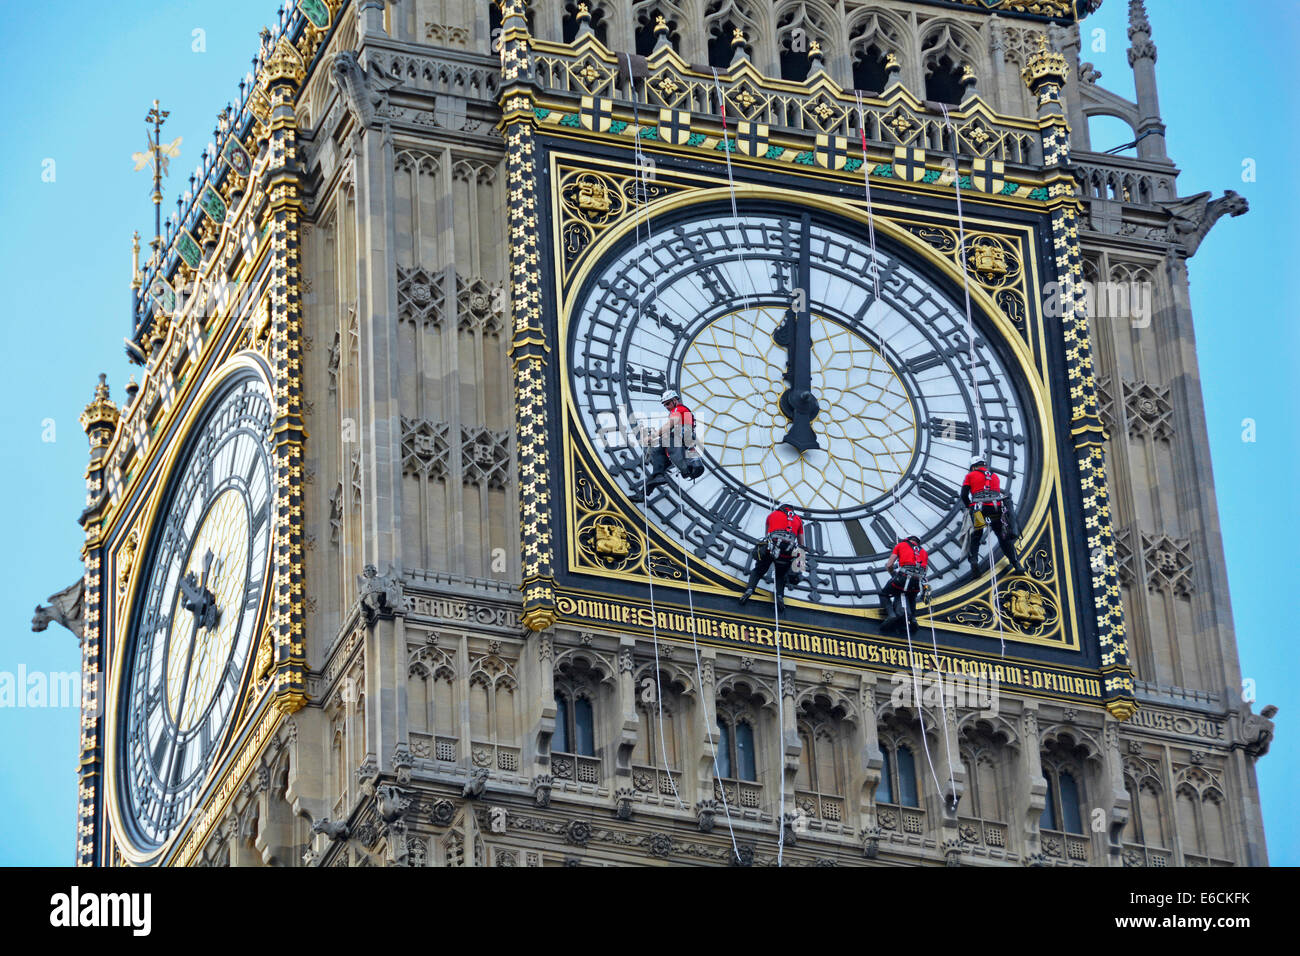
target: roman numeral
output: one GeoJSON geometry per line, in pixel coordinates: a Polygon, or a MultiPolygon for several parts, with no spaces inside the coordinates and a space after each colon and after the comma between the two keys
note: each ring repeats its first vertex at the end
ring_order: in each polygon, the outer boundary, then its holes
{"type": "Polygon", "coordinates": [[[625,377],[627,387],[630,392],[645,394],[654,394],[657,398],[667,388],[665,373],[650,370],[629,363],[626,369],[625,377]]]}
{"type": "Polygon", "coordinates": [[[729,525],[739,531],[741,522],[752,506],[752,502],[730,489],[723,489],[710,506],[716,521],[729,525]]]}
{"type": "Polygon", "coordinates": [[[820,522],[808,521],[804,525],[805,535],[805,540],[807,543],[807,550],[812,553],[824,553],[825,548],[824,541],[824,531],[820,522]]]}
{"type": "Polygon", "coordinates": [[[917,493],[924,499],[943,511],[950,509],[957,498],[956,494],[951,487],[927,472],[922,478],[917,487],[917,493]]]}
{"type": "Polygon", "coordinates": [[[892,550],[893,544],[897,542],[897,534],[894,528],[886,517],[882,515],[874,515],[871,520],[871,527],[881,542],[883,550],[892,550]]]}
{"type": "Polygon", "coordinates": [[[260,533],[270,514],[270,501],[263,501],[261,506],[257,511],[254,516],[252,531],[255,535],[260,533]]]}
{"type": "Polygon", "coordinates": [[[932,436],[937,440],[953,443],[967,443],[973,438],[973,427],[970,421],[935,417],[931,417],[928,422],[928,428],[932,436]]]}
{"type": "Polygon", "coordinates": [[[922,356],[903,362],[903,368],[915,375],[944,364],[945,356],[933,351],[922,356]]]}
{"type": "Polygon", "coordinates": [[[709,265],[699,270],[699,274],[703,284],[717,302],[735,298],[737,294],[731,283],[718,267],[714,265],[709,265]]]}

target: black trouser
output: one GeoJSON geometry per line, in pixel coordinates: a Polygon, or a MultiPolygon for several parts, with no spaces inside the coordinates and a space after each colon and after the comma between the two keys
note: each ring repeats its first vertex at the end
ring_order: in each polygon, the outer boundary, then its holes
{"type": "Polygon", "coordinates": [[[972,571],[978,574],[980,559],[980,549],[986,528],[992,529],[1003,552],[1016,572],[1020,572],[1021,568],[1014,547],[1014,540],[1004,507],[997,503],[977,505],[972,509],[972,529],[968,557],[972,571]],[[984,527],[974,527],[974,515],[976,510],[980,511],[984,518],[984,527]]]}
{"type": "Polygon", "coordinates": [[[881,607],[886,613],[886,619],[902,615],[899,605],[900,598],[905,598],[907,619],[914,628],[916,620],[916,603],[920,590],[920,582],[916,579],[901,575],[896,575],[880,589],[881,607]]]}
{"type": "Polygon", "coordinates": [[[748,581],[747,589],[755,589],[770,567],[775,563],[775,593],[779,599],[783,597],[788,576],[793,562],[794,554],[773,554],[772,549],[765,545],[760,545],[757,559],[748,581]]]}
{"type": "Polygon", "coordinates": [[[678,445],[668,447],[657,446],[649,448],[649,458],[650,470],[646,479],[647,489],[657,487],[667,482],[667,472],[670,465],[675,465],[680,473],[684,471],[685,455],[685,449],[678,445]]]}

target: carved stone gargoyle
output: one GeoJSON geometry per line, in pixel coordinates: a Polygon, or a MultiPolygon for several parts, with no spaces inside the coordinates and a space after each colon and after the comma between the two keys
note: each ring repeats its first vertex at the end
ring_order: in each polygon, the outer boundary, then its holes
{"type": "Polygon", "coordinates": [[[1257,759],[1267,753],[1274,735],[1275,726],[1272,719],[1278,712],[1278,708],[1274,705],[1265,706],[1258,715],[1249,712],[1249,705],[1245,705],[1242,710],[1239,736],[1234,743],[1242,748],[1253,759],[1257,759]]]}
{"type": "Polygon", "coordinates": [[[356,576],[361,610],[367,625],[373,625],[378,618],[391,619],[404,608],[402,584],[398,576],[393,574],[381,576],[374,565],[367,564],[363,570],[363,574],[356,576]]]}
{"type": "Polygon", "coordinates": [[[384,119],[388,101],[388,91],[399,84],[400,80],[383,76],[362,67],[354,52],[345,50],[335,54],[331,66],[331,78],[344,97],[347,107],[355,121],[358,133],[363,135],[366,130],[384,119]]]}
{"type": "Polygon", "coordinates": [[[1250,209],[1247,200],[1234,191],[1227,189],[1222,197],[1211,201],[1209,191],[1170,201],[1157,202],[1172,216],[1168,228],[1168,238],[1183,245],[1187,250],[1187,256],[1192,256],[1215,223],[1225,215],[1235,217],[1245,213],[1250,209]]]}
{"type": "Polygon", "coordinates": [[[76,635],[80,643],[83,639],[83,605],[84,579],[80,578],[70,586],[48,597],[48,606],[37,605],[32,621],[32,632],[43,632],[51,622],[60,624],[76,635]]]}

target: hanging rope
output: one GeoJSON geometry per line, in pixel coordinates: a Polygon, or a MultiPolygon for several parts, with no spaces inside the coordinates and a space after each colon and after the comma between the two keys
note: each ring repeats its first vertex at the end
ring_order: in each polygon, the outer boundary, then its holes
{"type": "MultiPolygon", "coordinates": [[[[936,673],[939,677],[941,713],[944,729],[945,756],[950,773],[950,784],[949,799],[955,799],[956,791],[952,757],[952,750],[949,735],[949,723],[946,708],[946,683],[939,653],[933,615],[930,614],[930,626],[936,673]]],[[[928,580],[923,583],[923,593],[928,594],[929,589],[928,580]]]]}
{"type": "Polygon", "coordinates": [[[958,253],[962,269],[965,306],[966,330],[968,345],[968,372],[972,392],[976,389],[975,372],[975,350],[969,277],[969,271],[966,260],[966,250],[959,168],[957,164],[956,135],[946,104],[940,103],[942,113],[950,135],[952,167],[959,232],[958,253]]]}
{"type": "Polygon", "coordinates": [[[782,669],[780,619],[780,604],[774,593],[774,642],[776,650],[777,678],[778,730],[779,750],[778,754],[777,781],[779,789],[778,844],[777,867],[781,867],[783,863],[785,821],[784,817],[785,795],[784,783],[785,763],[784,710],[783,706],[785,677],[782,669]]]}
{"type": "Polygon", "coordinates": [[[935,787],[936,793],[942,797],[942,787],[933,764],[927,738],[922,695],[918,679],[916,657],[912,640],[910,627],[911,623],[910,616],[906,612],[906,597],[904,593],[904,618],[906,638],[909,651],[908,655],[913,679],[914,699],[920,725],[923,748],[935,787]]]}
{"type": "MultiPolygon", "coordinates": [[[[978,400],[975,373],[975,350],[968,264],[966,260],[966,246],[959,171],[957,166],[956,133],[946,105],[940,104],[946,127],[949,131],[959,233],[958,252],[961,261],[965,302],[966,331],[968,343],[968,374],[972,391],[978,400]]],[[[991,581],[991,604],[998,625],[1002,657],[1005,657],[1005,641],[1002,624],[996,572],[994,566],[992,529],[985,528],[989,535],[988,552],[991,581]]]]}
{"type": "MultiPolygon", "coordinates": [[[[784,674],[782,670],[779,598],[774,587],[774,641],[777,667],[778,751],[777,784],[779,789],[778,822],[778,846],[777,867],[783,866],[785,822],[784,816],[785,796],[784,778],[785,766],[784,710],[783,699],[784,674]]],[[[730,157],[727,114],[717,67],[712,69],[715,91],[718,101],[722,126],[722,145],[726,163],[732,213],[743,241],[744,233],[738,210],[734,174],[730,157]]],[[[757,285],[742,252],[738,246],[737,254],[743,271],[749,278],[751,289],[755,294],[750,297],[752,301],[757,299],[757,285]]],[[[778,502],[769,490],[768,498],[774,510],[778,502]]],[[[805,294],[810,294],[810,290],[805,290],[805,294]]]]}
{"type": "MultiPolygon", "coordinates": [[[[647,506],[643,510],[645,538],[643,558],[646,568],[651,615],[658,725],[660,749],[666,775],[679,809],[685,809],[673,777],[673,771],[667,757],[663,710],[663,698],[653,578],[654,574],[650,559],[650,533],[649,510],[647,506]]],[[[634,118],[637,122],[638,137],[634,138],[635,148],[635,179],[639,205],[645,205],[640,201],[646,198],[644,173],[639,142],[639,116],[636,97],[633,92],[634,118]]],[[[644,255],[639,218],[634,218],[634,235],[639,257],[644,255]]],[[[642,502],[648,497],[648,467],[642,467],[642,502]]],[[[640,328],[641,310],[641,298],[638,294],[636,303],[637,327],[640,328]]],[[[632,76],[630,56],[625,53],[628,65],[630,85],[632,76]]],[[[648,209],[646,213],[647,235],[649,231],[648,209]]],[[[656,451],[663,450],[656,446],[656,451]]]]}
{"type": "MultiPolygon", "coordinates": [[[[708,708],[703,699],[704,688],[692,588],[689,551],[683,531],[682,538],[682,550],[684,556],[688,603],[691,622],[691,632],[697,680],[697,686],[700,690],[701,706],[709,742],[715,779],[722,779],[713,731],[708,722],[708,708]]],[[[730,813],[725,784],[719,784],[718,789],[722,798],[725,817],[736,860],[740,862],[741,858],[730,813]]],[[[678,508],[684,512],[684,493],[679,485],[678,508]]]]}
{"type": "Polygon", "coordinates": [[[865,129],[865,109],[860,91],[855,91],[858,107],[860,136],[863,155],[862,169],[868,219],[868,230],[871,255],[871,271],[873,283],[873,300],[879,300],[879,272],[874,225],[874,219],[869,178],[870,165],[868,159],[865,129]]]}

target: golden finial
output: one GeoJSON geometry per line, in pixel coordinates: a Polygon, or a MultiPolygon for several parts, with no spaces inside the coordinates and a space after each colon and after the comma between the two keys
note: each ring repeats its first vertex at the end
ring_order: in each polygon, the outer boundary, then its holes
{"type": "Polygon", "coordinates": [[[1026,65],[1021,72],[1022,78],[1031,91],[1036,92],[1039,83],[1047,83],[1059,87],[1064,84],[1068,76],[1068,69],[1065,58],[1062,54],[1051,50],[1048,45],[1048,39],[1045,33],[1037,33],[1036,37],[1037,51],[1030,55],[1026,65]]]}
{"type": "Polygon", "coordinates": [[[885,62],[885,66],[886,70],[890,70],[899,69],[901,66],[897,56],[893,51],[886,53],[885,62]]]}
{"type": "Polygon", "coordinates": [[[577,7],[577,17],[579,20],[584,19],[588,19],[590,15],[588,4],[584,2],[580,2],[577,7]]]}
{"type": "Polygon", "coordinates": [[[655,19],[654,32],[656,33],[667,32],[669,28],[665,17],[661,14],[657,14],[655,19]]]}
{"type": "Polygon", "coordinates": [[[738,27],[733,29],[733,37],[731,43],[732,47],[745,43],[744,31],[738,27]]]}
{"type": "Polygon", "coordinates": [[[822,54],[820,42],[815,39],[810,42],[809,55],[811,57],[821,56],[822,54]]]}
{"type": "Polygon", "coordinates": [[[112,402],[105,372],[100,373],[92,401],[86,406],[79,419],[80,423],[90,439],[92,449],[104,446],[108,444],[120,418],[120,412],[112,402]]]}

